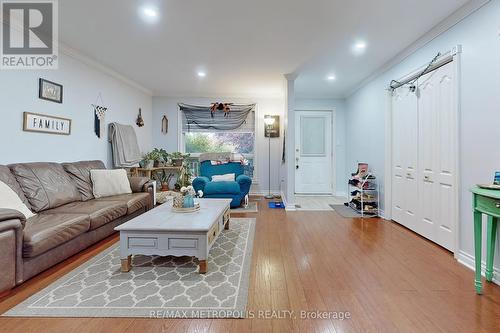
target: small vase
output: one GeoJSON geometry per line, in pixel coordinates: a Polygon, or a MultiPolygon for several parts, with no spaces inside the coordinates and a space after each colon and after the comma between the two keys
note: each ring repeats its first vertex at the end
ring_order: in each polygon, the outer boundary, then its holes
{"type": "Polygon", "coordinates": [[[185,195],[184,198],[183,207],[186,208],[190,208],[194,207],[194,201],[192,196],[190,195],[185,195]]]}
{"type": "Polygon", "coordinates": [[[153,168],[154,164],[154,160],[146,160],[145,163],[144,167],[145,169],[149,169],[153,168]]]}

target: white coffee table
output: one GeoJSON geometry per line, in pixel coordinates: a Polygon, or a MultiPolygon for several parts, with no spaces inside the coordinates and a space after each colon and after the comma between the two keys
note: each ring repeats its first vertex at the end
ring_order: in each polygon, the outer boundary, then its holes
{"type": "Polygon", "coordinates": [[[223,229],[229,229],[230,209],[231,199],[198,199],[200,210],[192,213],[173,213],[171,204],[167,203],[153,209],[115,228],[120,234],[121,272],[128,272],[131,268],[131,255],[186,256],[192,256],[199,259],[199,273],[207,273],[207,259],[209,250],[223,229]]]}

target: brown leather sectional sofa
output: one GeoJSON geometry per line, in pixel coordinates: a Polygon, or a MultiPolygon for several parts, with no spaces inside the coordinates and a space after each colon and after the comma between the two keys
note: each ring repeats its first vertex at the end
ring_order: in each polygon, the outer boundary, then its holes
{"type": "Polygon", "coordinates": [[[0,292],[10,289],[28,279],[112,234],[116,226],[153,208],[153,186],[147,177],[130,177],[130,184],[133,193],[96,199],[93,195],[90,173],[90,169],[105,169],[105,164],[100,161],[83,161],[72,163],[30,163],[14,164],[6,166],[0,165],[0,179],[15,191],[26,205],[38,215],[27,219],[19,211],[0,208],[0,292]]]}

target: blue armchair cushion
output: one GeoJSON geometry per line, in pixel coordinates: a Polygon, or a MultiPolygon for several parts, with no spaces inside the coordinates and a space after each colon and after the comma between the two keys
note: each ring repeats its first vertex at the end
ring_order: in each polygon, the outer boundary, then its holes
{"type": "Polygon", "coordinates": [[[240,186],[237,182],[233,181],[223,181],[221,182],[208,182],[205,186],[204,194],[208,195],[221,194],[240,194],[241,191],[240,186]]]}

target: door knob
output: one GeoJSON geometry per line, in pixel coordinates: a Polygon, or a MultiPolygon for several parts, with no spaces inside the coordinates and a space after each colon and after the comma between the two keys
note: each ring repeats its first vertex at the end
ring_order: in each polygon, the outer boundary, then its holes
{"type": "Polygon", "coordinates": [[[299,165],[296,165],[296,169],[299,169],[299,165]]]}

